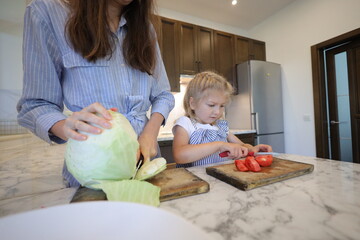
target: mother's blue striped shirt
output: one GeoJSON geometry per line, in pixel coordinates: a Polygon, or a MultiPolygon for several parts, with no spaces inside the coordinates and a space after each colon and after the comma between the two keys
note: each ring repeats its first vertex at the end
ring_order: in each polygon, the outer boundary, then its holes
{"type": "Polygon", "coordinates": [[[65,38],[65,25],[69,11],[65,5],[58,0],[35,0],[27,7],[25,15],[23,51],[24,77],[23,93],[17,107],[19,112],[18,120],[21,125],[29,129],[38,136],[48,142],[53,141],[60,143],[64,141],[56,137],[50,136],[48,132],[52,125],[67,117],[62,113],[65,105],[71,111],[79,111],[83,108],[95,102],[99,102],[106,108],[117,107],[121,113],[127,117],[137,133],[140,134],[148,120],[145,113],[151,108],[151,113],[158,112],[167,118],[174,105],[174,98],[170,91],[170,87],[158,46],[157,47],[157,63],[152,76],[129,67],[126,63],[122,51],[122,43],[126,33],[126,20],[121,18],[118,30],[113,34],[116,41],[116,48],[111,58],[102,59],[94,63],[88,62],[73,50],[65,38]]]}

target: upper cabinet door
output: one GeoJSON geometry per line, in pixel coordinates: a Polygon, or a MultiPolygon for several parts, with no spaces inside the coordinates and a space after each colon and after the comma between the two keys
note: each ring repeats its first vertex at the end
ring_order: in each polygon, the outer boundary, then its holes
{"type": "Polygon", "coordinates": [[[265,42],[255,40],[239,36],[236,36],[235,45],[235,63],[238,64],[244,62],[248,60],[259,60],[266,61],[265,44],[265,42]]]}
{"type": "Polygon", "coordinates": [[[250,39],[238,36],[236,36],[235,45],[235,63],[238,64],[239,64],[248,60],[249,60],[250,52],[249,54],[250,42],[251,41],[250,39]]]}
{"type": "Polygon", "coordinates": [[[259,60],[266,61],[266,55],[265,46],[265,42],[255,40],[251,40],[250,49],[250,55],[249,59],[254,60],[259,60]]]}
{"type": "Polygon", "coordinates": [[[203,27],[198,26],[191,24],[180,22],[180,73],[192,75],[205,70],[214,70],[215,65],[214,62],[214,41],[213,30],[203,27]]]}
{"type": "Polygon", "coordinates": [[[197,44],[197,37],[196,26],[191,24],[181,22],[179,23],[180,27],[180,73],[183,74],[193,75],[197,73],[199,71],[198,67],[197,44]]]}
{"type": "Polygon", "coordinates": [[[199,72],[208,70],[212,70],[212,72],[215,68],[215,62],[214,41],[214,37],[213,30],[208,28],[202,27],[197,27],[197,35],[198,57],[198,64],[199,72]]]}
{"type": "Polygon", "coordinates": [[[216,71],[222,75],[236,88],[235,70],[234,49],[235,48],[234,43],[234,35],[227,33],[216,31],[214,31],[215,41],[215,67],[216,71]]]}
{"type": "Polygon", "coordinates": [[[161,18],[161,28],[159,42],[160,48],[162,55],[163,60],[166,71],[171,87],[171,92],[180,92],[180,80],[179,61],[179,57],[178,30],[179,26],[177,21],[165,18],[161,18]]]}

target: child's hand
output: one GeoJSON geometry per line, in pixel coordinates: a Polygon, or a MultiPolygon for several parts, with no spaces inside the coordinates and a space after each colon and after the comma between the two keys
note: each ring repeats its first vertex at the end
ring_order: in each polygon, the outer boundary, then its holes
{"type": "Polygon", "coordinates": [[[238,159],[247,156],[248,152],[248,149],[239,144],[235,143],[225,143],[223,147],[221,148],[221,152],[222,152],[226,151],[230,153],[228,153],[228,158],[234,159],[238,159]]]}
{"type": "Polygon", "coordinates": [[[255,146],[250,150],[255,153],[260,152],[272,152],[272,147],[269,145],[264,144],[260,144],[255,146]]]}

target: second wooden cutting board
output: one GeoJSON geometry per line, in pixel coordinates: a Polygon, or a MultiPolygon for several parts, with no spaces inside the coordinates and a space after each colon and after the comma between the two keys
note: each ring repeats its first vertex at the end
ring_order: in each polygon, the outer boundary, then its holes
{"type": "MultiPolygon", "coordinates": [[[[202,193],[205,193],[209,191],[209,184],[186,169],[182,168],[175,168],[171,169],[167,169],[147,181],[161,188],[160,195],[160,201],[165,201],[169,200],[202,193]]],[[[101,190],[95,190],[83,187],[82,187],[77,190],[71,202],[93,201],[102,200],[106,200],[106,194],[101,190]]]]}
{"type": "Polygon", "coordinates": [[[206,168],[206,172],[210,175],[235,187],[242,190],[248,190],[280,181],[309,173],[313,171],[314,167],[312,164],[303,163],[282,159],[276,158],[274,157],[272,165],[269,167],[262,167],[261,172],[241,172],[237,170],[234,163],[229,164],[225,164],[206,168]]]}

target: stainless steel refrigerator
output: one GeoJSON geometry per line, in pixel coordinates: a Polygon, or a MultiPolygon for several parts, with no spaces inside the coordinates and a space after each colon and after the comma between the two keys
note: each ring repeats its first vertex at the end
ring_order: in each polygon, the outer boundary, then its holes
{"type": "Polygon", "coordinates": [[[276,63],[254,60],[250,60],[236,66],[238,87],[238,94],[232,97],[230,104],[226,107],[226,118],[229,122],[230,129],[252,129],[256,130],[256,144],[268,144],[272,146],[274,152],[285,153],[284,140],[283,107],[282,100],[281,66],[276,63]]]}

